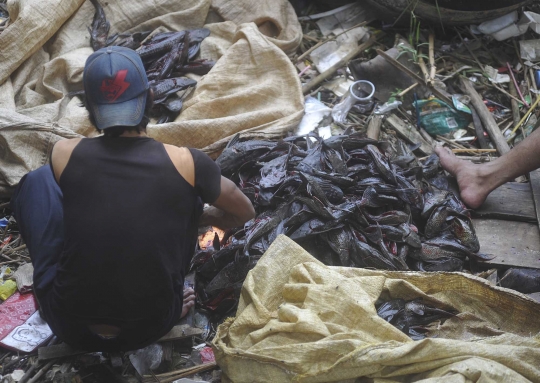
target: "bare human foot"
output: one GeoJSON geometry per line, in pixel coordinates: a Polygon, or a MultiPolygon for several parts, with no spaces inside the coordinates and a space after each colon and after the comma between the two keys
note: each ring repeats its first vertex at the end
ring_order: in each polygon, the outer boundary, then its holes
{"type": "Polygon", "coordinates": [[[183,305],[182,309],[181,318],[185,317],[189,311],[195,304],[195,299],[196,299],[194,290],[190,288],[185,288],[183,294],[183,305]]]}
{"type": "Polygon", "coordinates": [[[489,177],[486,177],[486,173],[483,166],[459,159],[454,155],[452,151],[447,148],[438,145],[434,150],[439,157],[442,167],[456,178],[459,186],[462,201],[470,208],[475,209],[481,206],[489,194],[493,189],[489,177]]]}

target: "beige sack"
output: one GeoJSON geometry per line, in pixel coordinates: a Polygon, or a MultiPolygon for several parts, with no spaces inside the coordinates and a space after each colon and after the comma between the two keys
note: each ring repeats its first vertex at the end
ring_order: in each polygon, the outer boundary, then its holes
{"type": "MultiPolygon", "coordinates": [[[[212,33],[202,44],[200,57],[217,60],[216,65],[208,75],[198,78],[198,85],[176,121],[161,125],[149,125],[148,134],[164,143],[201,148],[215,157],[233,135],[239,132],[246,132],[245,136],[274,138],[295,127],[303,116],[303,98],[296,70],[285,54],[296,51],[302,37],[302,32],[292,7],[287,0],[217,0],[213,3],[209,0],[136,0],[130,1],[111,0],[101,2],[111,26],[110,33],[152,30],[179,30],[207,26],[212,33]]],[[[53,1],[46,4],[39,0],[9,1],[10,15],[13,21],[0,36],[0,158],[0,198],[8,196],[23,174],[46,163],[53,142],[64,137],[93,136],[95,132],[79,99],[66,97],[66,93],[82,89],[82,76],[85,60],[92,52],[88,30],[95,10],[90,1],[74,0],[53,1]]]]}
{"type": "Polygon", "coordinates": [[[246,277],[236,318],[231,318],[219,327],[213,344],[217,362],[230,380],[236,383],[249,382],[353,382],[360,377],[372,378],[361,382],[517,382],[540,381],[540,320],[540,304],[523,295],[507,289],[493,287],[480,278],[460,273],[432,273],[396,272],[325,266],[287,237],[280,235],[246,277]],[[443,308],[458,310],[459,314],[442,324],[432,326],[429,339],[414,341],[378,316],[374,305],[378,298],[386,300],[400,298],[408,300],[419,297],[443,308]]]}

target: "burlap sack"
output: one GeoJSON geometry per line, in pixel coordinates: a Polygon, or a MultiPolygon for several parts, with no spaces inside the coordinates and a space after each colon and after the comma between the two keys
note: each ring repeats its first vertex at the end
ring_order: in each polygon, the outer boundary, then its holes
{"type": "Polygon", "coordinates": [[[237,315],[220,326],[213,343],[216,359],[228,379],[234,382],[353,382],[364,376],[363,382],[517,382],[540,381],[540,323],[537,319],[540,313],[540,304],[523,295],[507,289],[493,287],[480,278],[460,273],[434,273],[396,272],[325,266],[287,237],[279,236],[245,279],[237,315]],[[374,304],[379,297],[386,300],[400,298],[408,300],[419,297],[440,307],[458,310],[458,315],[431,329],[429,339],[414,341],[378,316],[374,304]]]}
{"type": "MultiPolygon", "coordinates": [[[[203,42],[200,57],[217,60],[216,65],[208,75],[198,78],[199,84],[176,121],[161,125],[149,125],[149,135],[165,143],[201,148],[215,157],[233,134],[243,131],[247,137],[277,137],[298,124],[303,114],[303,100],[300,83],[295,69],[286,55],[296,49],[302,38],[302,32],[292,7],[287,0],[234,0],[230,1],[190,0],[138,0],[128,1],[110,0],[102,3],[107,17],[111,24],[111,33],[151,30],[179,30],[207,26],[212,34],[203,42]]],[[[51,147],[58,139],[75,136],[93,136],[95,132],[79,99],[66,97],[66,93],[82,89],[82,73],[86,59],[92,52],[88,30],[95,10],[89,1],[67,0],[44,3],[38,0],[9,1],[11,23],[0,36],[0,186],[0,198],[8,196],[23,174],[46,163],[51,147]]]]}

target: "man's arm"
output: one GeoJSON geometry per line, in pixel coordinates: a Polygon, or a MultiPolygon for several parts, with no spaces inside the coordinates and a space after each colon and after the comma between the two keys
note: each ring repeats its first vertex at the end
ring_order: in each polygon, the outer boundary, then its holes
{"type": "Polygon", "coordinates": [[[255,217],[255,211],[251,202],[238,188],[232,181],[222,176],[221,179],[221,193],[217,199],[210,208],[205,209],[199,221],[199,226],[215,226],[223,229],[227,229],[241,226],[248,221],[255,217]]]}

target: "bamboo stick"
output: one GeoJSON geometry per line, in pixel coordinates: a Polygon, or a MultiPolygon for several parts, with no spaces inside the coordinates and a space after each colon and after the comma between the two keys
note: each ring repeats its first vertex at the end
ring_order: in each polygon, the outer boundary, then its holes
{"type": "Polygon", "coordinates": [[[434,42],[435,38],[434,33],[433,31],[430,31],[429,36],[429,60],[430,68],[429,81],[432,82],[434,81],[436,72],[436,66],[434,56],[434,42]]]}
{"type": "Polygon", "coordinates": [[[484,127],[488,133],[499,154],[502,155],[510,151],[510,148],[503,135],[498,125],[484,103],[481,97],[467,78],[461,78],[461,82],[464,92],[470,96],[472,105],[473,105],[483,123],[484,127]]]}

